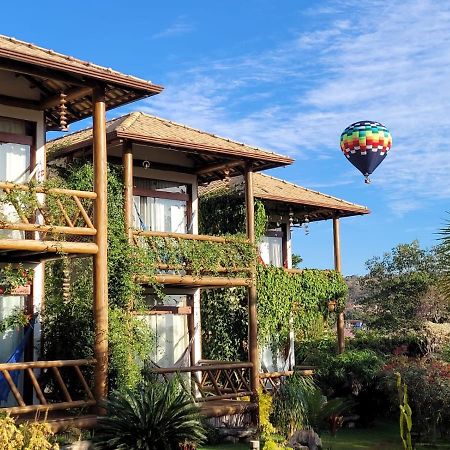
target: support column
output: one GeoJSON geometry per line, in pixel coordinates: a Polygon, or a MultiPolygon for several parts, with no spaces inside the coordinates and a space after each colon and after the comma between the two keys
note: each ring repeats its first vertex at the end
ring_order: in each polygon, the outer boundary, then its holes
{"type": "MultiPolygon", "coordinates": [[[[341,272],[341,260],[340,237],[340,225],[339,218],[335,217],[333,219],[333,230],[334,252],[334,267],[337,272],[341,272]]],[[[339,354],[343,353],[345,349],[345,319],[344,312],[339,312],[337,319],[337,348],[339,354]]]]}
{"type": "Polygon", "coordinates": [[[132,143],[129,141],[124,141],[122,151],[123,168],[124,190],[124,205],[125,225],[125,229],[129,242],[132,243],[133,239],[132,227],[133,223],[133,160],[132,143]]]}
{"type": "Polygon", "coordinates": [[[108,363],[108,284],[107,259],[107,159],[105,93],[103,88],[94,88],[93,93],[93,155],[94,177],[94,190],[97,195],[94,211],[94,221],[97,232],[94,240],[98,247],[98,252],[94,257],[94,315],[95,329],[94,356],[97,361],[94,371],[94,394],[97,401],[105,399],[107,395],[108,363]]]}
{"type": "MultiPolygon", "coordinates": [[[[254,265],[252,272],[253,283],[248,289],[248,328],[249,350],[249,360],[254,364],[251,372],[251,388],[255,395],[259,385],[259,374],[260,366],[257,333],[257,301],[256,278],[256,268],[254,265]]],[[[245,171],[245,189],[246,213],[247,237],[252,244],[255,244],[255,218],[254,203],[253,180],[253,169],[249,164],[245,171]]]]}

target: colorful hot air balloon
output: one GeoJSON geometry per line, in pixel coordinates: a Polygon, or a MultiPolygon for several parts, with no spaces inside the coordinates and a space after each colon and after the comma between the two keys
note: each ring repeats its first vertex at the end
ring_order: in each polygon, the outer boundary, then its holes
{"type": "Polygon", "coordinates": [[[340,144],[342,150],[344,154],[349,160],[365,177],[365,182],[370,183],[369,177],[383,160],[392,146],[392,138],[390,132],[385,126],[378,122],[368,121],[360,121],[348,126],[341,135],[340,144]]]}

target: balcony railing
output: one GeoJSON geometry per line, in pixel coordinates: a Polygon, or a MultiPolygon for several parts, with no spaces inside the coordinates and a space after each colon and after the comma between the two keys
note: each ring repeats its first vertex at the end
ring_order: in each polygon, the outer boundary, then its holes
{"type": "Polygon", "coordinates": [[[246,286],[252,283],[252,269],[256,256],[256,249],[247,239],[239,237],[212,236],[151,231],[137,231],[133,232],[135,243],[146,250],[150,261],[156,271],[156,281],[165,284],[199,284],[203,286],[246,286]]]}
{"type": "Polygon", "coordinates": [[[91,242],[97,232],[92,221],[96,193],[92,192],[53,188],[47,188],[39,186],[15,184],[6,182],[0,182],[0,231],[0,250],[41,250],[47,248],[51,251],[57,251],[55,242],[60,242],[61,251],[70,253],[77,252],[91,254],[96,252],[96,246],[91,242]],[[45,241],[54,243],[46,246],[36,243],[45,241]],[[74,247],[74,242],[80,245],[74,247]],[[34,245],[28,242],[35,241],[34,245]],[[28,241],[27,245],[22,241],[28,241]]]}
{"type": "Polygon", "coordinates": [[[95,364],[95,359],[83,360],[37,361],[36,362],[6,363],[0,363],[0,381],[7,383],[17,406],[0,408],[0,411],[8,412],[13,415],[18,415],[43,411],[55,411],[87,408],[97,404],[82,371],[95,364]],[[21,379],[16,375],[22,375],[25,384],[29,384],[33,389],[33,396],[36,401],[32,401],[27,404],[23,395],[14,379],[21,379]],[[78,382],[77,386],[68,386],[68,377],[69,371],[73,371],[78,382]]]}
{"type": "Polygon", "coordinates": [[[196,399],[197,402],[205,402],[221,400],[234,400],[252,395],[250,384],[250,372],[253,365],[249,362],[226,363],[222,362],[215,364],[213,363],[187,367],[159,368],[151,369],[151,372],[160,375],[166,379],[171,376],[179,375],[181,381],[196,399]],[[183,374],[189,374],[190,380],[190,384],[183,378],[183,374]]]}

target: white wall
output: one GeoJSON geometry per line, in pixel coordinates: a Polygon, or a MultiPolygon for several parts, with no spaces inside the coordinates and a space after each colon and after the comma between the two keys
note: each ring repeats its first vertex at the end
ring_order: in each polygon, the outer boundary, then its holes
{"type": "MultiPolygon", "coordinates": [[[[36,163],[38,167],[36,175],[38,181],[43,181],[45,178],[46,159],[45,148],[44,116],[42,111],[38,111],[2,105],[0,105],[0,116],[24,120],[36,123],[36,163]]],[[[35,269],[33,285],[33,299],[35,312],[39,312],[42,304],[44,293],[43,289],[44,281],[44,275],[43,264],[35,265],[35,269]]],[[[39,353],[40,335],[40,322],[35,325],[35,357],[39,353]]]]}
{"type": "MultiPolygon", "coordinates": [[[[154,357],[154,362],[163,367],[169,367],[180,358],[189,344],[188,317],[184,315],[155,315],[146,317],[147,322],[156,335],[157,347],[154,357]]],[[[196,175],[172,171],[152,169],[151,164],[149,169],[135,166],[133,170],[135,177],[147,178],[186,183],[192,185],[192,225],[189,231],[193,234],[198,234],[198,183],[196,175]]],[[[190,166],[194,163],[180,152],[158,150],[156,153],[152,148],[133,144],[133,154],[134,158],[151,162],[159,162],[183,166],[190,166]]],[[[194,299],[192,311],[194,323],[195,336],[193,346],[193,350],[195,362],[201,359],[201,332],[200,299],[200,290],[196,289],[183,292],[185,294],[193,294],[194,299]]],[[[171,304],[174,297],[168,296],[164,303],[171,304]]]]}

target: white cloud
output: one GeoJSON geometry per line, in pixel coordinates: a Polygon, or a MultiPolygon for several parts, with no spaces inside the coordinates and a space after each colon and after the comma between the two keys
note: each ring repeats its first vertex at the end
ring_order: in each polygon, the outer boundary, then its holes
{"type": "Polygon", "coordinates": [[[298,158],[326,158],[337,153],[339,133],[351,122],[365,119],[380,120],[391,129],[395,146],[374,177],[385,193],[392,209],[400,214],[419,208],[431,198],[450,199],[450,184],[448,180],[450,169],[450,114],[450,2],[417,0],[382,2],[369,0],[358,3],[357,25],[348,15],[354,10],[355,1],[331,2],[332,7],[324,7],[317,11],[310,9],[305,14],[321,16],[323,27],[308,33],[298,32],[277,47],[268,49],[258,54],[247,54],[236,58],[202,61],[181,74],[173,74],[164,94],[148,101],[147,111],[272,150],[288,153],[298,158]]]}
{"type": "Polygon", "coordinates": [[[152,39],[168,38],[175,37],[193,32],[195,28],[185,17],[181,16],[176,19],[177,20],[165,29],[152,35],[152,39]]]}

